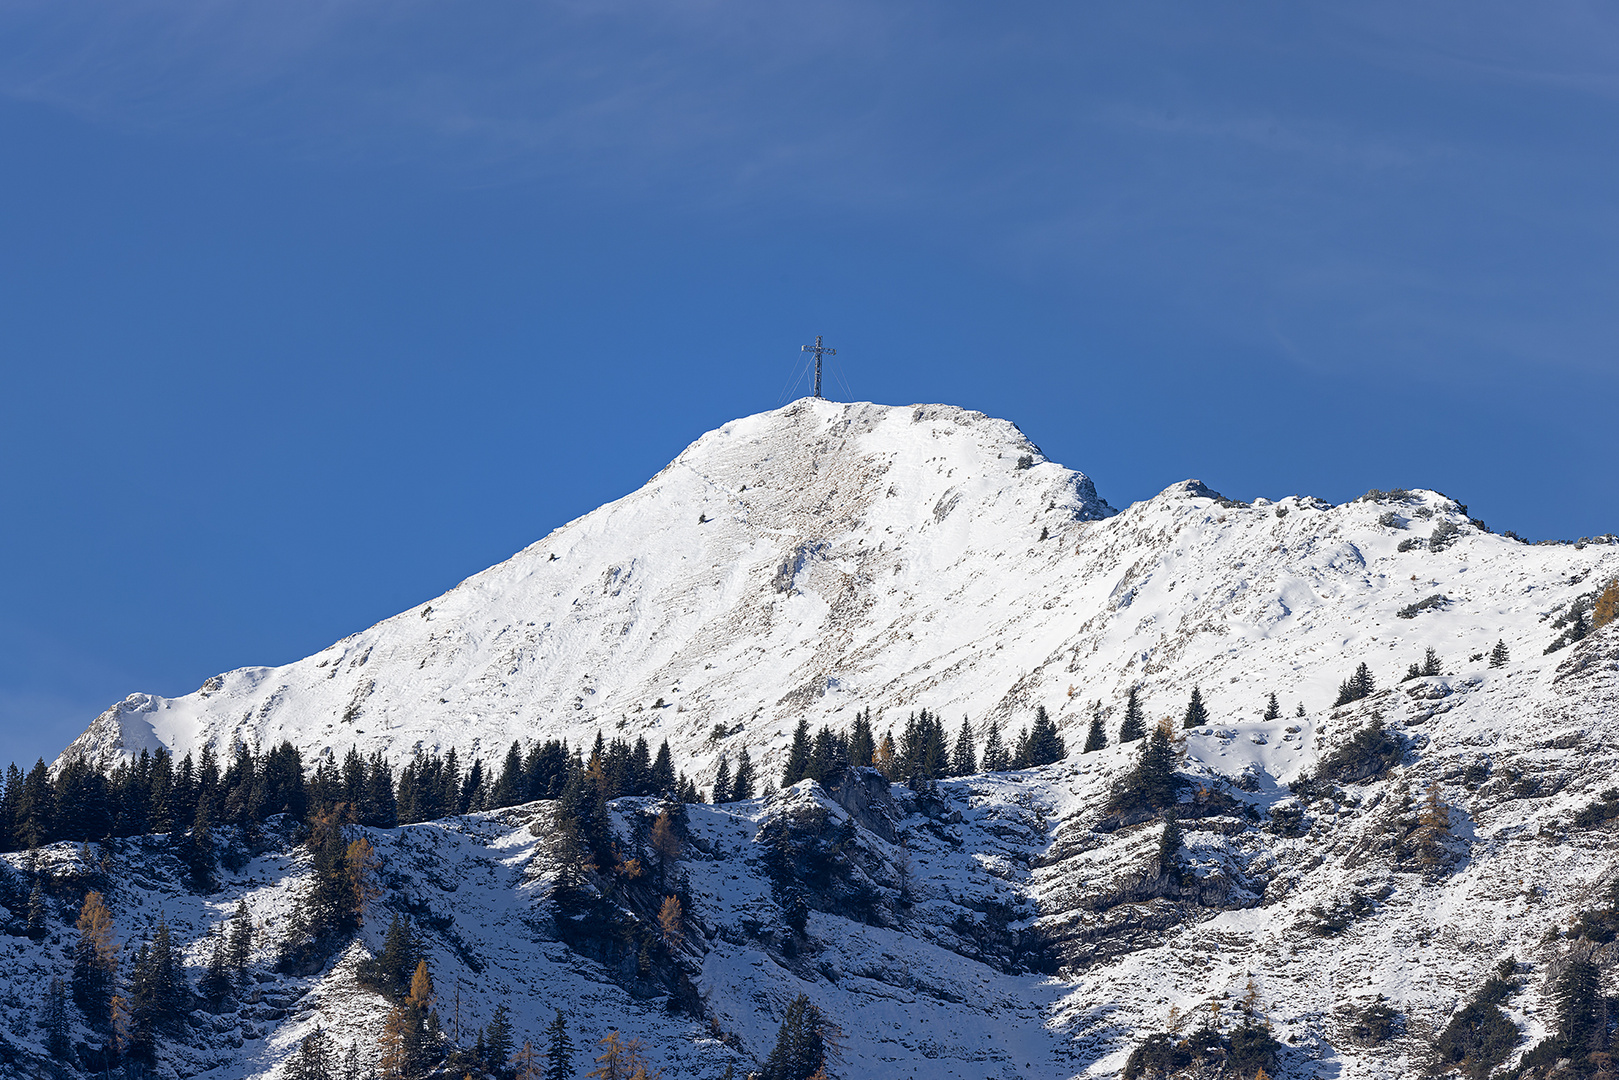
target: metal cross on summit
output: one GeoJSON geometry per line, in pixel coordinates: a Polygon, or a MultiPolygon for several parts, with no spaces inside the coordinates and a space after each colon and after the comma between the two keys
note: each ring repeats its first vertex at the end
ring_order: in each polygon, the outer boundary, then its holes
{"type": "Polygon", "coordinates": [[[801,347],[801,352],[814,352],[815,358],[814,391],[813,396],[820,399],[823,395],[821,391],[822,373],[822,355],[836,355],[836,349],[823,346],[821,335],[817,335],[814,345],[806,345],[801,347]]]}

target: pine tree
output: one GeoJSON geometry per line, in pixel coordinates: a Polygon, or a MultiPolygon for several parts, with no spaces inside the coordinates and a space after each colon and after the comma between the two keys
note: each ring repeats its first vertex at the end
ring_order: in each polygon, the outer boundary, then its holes
{"type": "Polygon", "coordinates": [[[1436,651],[1433,647],[1427,647],[1422,672],[1425,677],[1438,676],[1442,674],[1442,666],[1436,651]]]}
{"type": "Polygon", "coordinates": [[[1107,747],[1107,739],[1099,707],[1093,714],[1083,752],[1087,754],[1107,747]]]}
{"type": "Polygon", "coordinates": [[[732,802],[732,781],[728,758],[722,755],[716,773],[712,790],[712,802],[717,805],[732,802]]]}
{"type": "Polygon", "coordinates": [[[970,721],[964,716],[951,761],[951,774],[958,776],[966,776],[976,774],[978,770],[977,756],[970,721]]]}
{"type": "Polygon", "coordinates": [[[1503,639],[1498,639],[1489,656],[1489,667],[1494,668],[1502,668],[1509,662],[1509,651],[1503,639]]]}
{"type": "Polygon", "coordinates": [[[1133,685],[1129,690],[1124,718],[1121,728],[1119,739],[1121,743],[1142,739],[1146,735],[1144,715],[1139,701],[1138,688],[1133,685]]]}
{"type": "Polygon", "coordinates": [[[1281,714],[1281,710],[1276,693],[1273,690],[1269,695],[1266,709],[1263,715],[1264,721],[1273,721],[1280,718],[1281,714]]]}
{"type": "Polygon", "coordinates": [[[554,1021],[544,1030],[547,1040],[546,1063],[544,1080],[573,1080],[573,1059],[576,1049],[568,1033],[565,1018],[561,1010],[557,1008],[554,1021]]]}
{"type": "Polygon", "coordinates": [[[800,718],[794,734],[788,758],[782,774],[781,788],[789,788],[804,778],[809,765],[811,750],[811,742],[807,719],[800,718]]]}
{"type": "Polygon", "coordinates": [[[998,721],[992,719],[988,721],[981,766],[984,772],[997,772],[1006,771],[1010,766],[1009,755],[1003,743],[998,721]]]}
{"type": "Polygon", "coordinates": [[[1194,686],[1188,706],[1183,721],[1183,729],[1189,729],[1204,726],[1209,722],[1208,714],[1199,688],[1194,686]]]}

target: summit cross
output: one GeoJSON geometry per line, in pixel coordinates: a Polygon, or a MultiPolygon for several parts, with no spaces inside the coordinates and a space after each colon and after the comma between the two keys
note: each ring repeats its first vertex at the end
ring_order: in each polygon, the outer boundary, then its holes
{"type": "Polygon", "coordinates": [[[822,345],[822,335],[817,335],[814,345],[806,345],[801,347],[801,352],[813,352],[815,356],[814,397],[819,399],[823,396],[821,391],[822,373],[822,359],[823,353],[827,355],[836,355],[836,349],[822,345]]]}

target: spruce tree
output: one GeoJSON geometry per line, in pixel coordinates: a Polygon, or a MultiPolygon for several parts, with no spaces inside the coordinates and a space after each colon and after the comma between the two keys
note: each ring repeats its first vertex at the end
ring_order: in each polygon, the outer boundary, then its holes
{"type": "Polygon", "coordinates": [[[1037,707],[1036,716],[1030,729],[1026,753],[1028,766],[1036,766],[1055,763],[1066,757],[1066,744],[1044,706],[1037,707]]]}
{"type": "Polygon", "coordinates": [[[1429,677],[1443,674],[1441,663],[1434,647],[1427,647],[1424,662],[1422,669],[1422,674],[1429,677]]]}
{"type": "Polygon", "coordinates": [[[1269,695],[1266,709],[1263,715],[1264,721],[1273,721],[1280,718],[1281,714],[1281,710],[1276,693],[1273,690],[1269,695]]]}
{"type": "Polygon", "coordinates": [[[732,782],[732,798],[736,801],[751,799],[754,795],[755,780],[753,766],[747,748],[743,747],[739,752],[737,765],[732,782]]]}
{"type": "Polygon", "coordinates": [[[492,1070],[498,1074],[504,1071],[506,1065],[512,1054],[514,1044],[509,1007],[502,1001],[497,1006],[483,1035],[484,1047],[484,1059],[493,1066],[492,1070]]]}
{"type": "Polygon", "coordinates": [[[801,993],[789,1005],[779,1029],[777,1042],[759,1074],[760,1080],[807,1080],[825,1068],[827,1056],[827,1024],[824,1014],[801,993]]]}
{"type": "Polygon", "coordinates": [[[1146,735],[1144,716],[1139,700],[1138,687],[1132,686],[1129,690],[1124,718],[1121,728],[1119,739],[1120,743],[1141,740],[1146,735]]]}
{"type": "Polygon", "coordinates": [[[48,932],[48,921],[49,909],[40,881],[36,878],[28,900],[26,919],[26,935],[33,940],[41,940],[48,932]]]}
{"type": "Polygon", "coordinates": [[[1158,848],[1158,862],[1160,876],[1179,881],[1180,876],[1179,853],[1183,844],[1183,835],[1173,808],[1164,811],[1164,825],[1158,848]]]}
{"type": "Polygon", "coordinates": [[[788,758],[784,766],[781,783],[781,788],[789,788],[804,778],[809,765],[812,748],[808,723],[807,719],[801,717],[795,730],[788,758]]]}
{"type": "Polygon", "coordinates": [[[1587,1055],[1606,1048],[1608,1019],[1597,966],[1588,957],[1572,960],[1558,979],[1554,991],[1558,1011],[1557,1034],[1568,1056],[1584,1065],[1587,1055]]]}
{"type": "Polygon", "coordinates": [[[245,984],[246,972],[251,960],[253,925],[245,900],[240,898],[228,930],[226,952],[229,971],[239,989],[245,984]]]}
{"type": "Polygon", "coordinates": [[[1509,662],[1509,651],[1503,639],[1498,639],[1490,654],[1489,663],[1490,668],[1502,668],[1509,662]]]}
{"type": "Polygon", "coordinates": [[[716,773],[712,789],[712,802],[717,805],[732,802],[732,780],[728,758],[722,755],[716,773]]]}
{"type": "Polygon", "coordinates": [[[858,768],[871,766],[876,748],[870,721],[870,711],[869,706],[864,713],[857,712],[849,734],[849,758],[852,766],[858,768]]]}
{"type": "Polygon", "coordinates": [[[1174,770],[1176,755],[1168,731],[1161,725],[1155,729],[1143,748],[1140,767],[1143,790],[1149,805],[1155,808],[1165,808],[1174,806],[1178,784],[1174,770]]]}
{"type": "Polygon", "coordinates": [[[966,776],[976,774],[978,770],[977,756],[970,721],[964,716],[951,760],[951,774],[958,776],[966,776]]]}
{"type": "Polygon", "coordinates": [[[1002,741],[999,722],[991,718],[988,723],[981,765],[984,772],[997,772],[1006,771],[1010,765],[1009,757],[1002,741]]]}
{"type": "Polygon", "coordinates": [[[672,762],[672,756],[667,739],[663,740],[650,768],[650,793],[658,796],[675,792],[676,774],[672,762]]]}
{"type": "Polygon", "coordinates": [[[52,977],[40,1025],[44,1028],[46,1049],[55,1061],[67,1064],[71,1051],[70,1028],[66,990],[61,979],[52,977]]]}
{"type": "Polygon", "coordinates": [[[1102,749],[1107,746],[1107,740],[1100,709],[1094,711],[1086,741],[1082,752],[1088,753],[1102,749]]]}
{"type": "Polygon", "coordinates": [[[544,1030],[547,1038],[546,1062],[544,1080],[573,1080],[573,1059],[576,1049],[568,1033],[566,1020],[561,1010],[557,1008],[554,1021],[544,1030]]]}
{"type": "Polygon", "coordinates": [[[1183,722],[1183,729],[1197,728],[1206,725],[1210,720],[1199,688],[1194,686],[1183,722]]]}

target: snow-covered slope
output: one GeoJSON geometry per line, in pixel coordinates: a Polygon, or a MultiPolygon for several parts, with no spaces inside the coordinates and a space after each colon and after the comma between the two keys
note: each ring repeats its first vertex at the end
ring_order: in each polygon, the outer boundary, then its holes
{"type": "MultiPolygon", "coordinates": [[[[179,754],[203,744],[295,742],[306,754],[384,749],[396,762],[422,746],[497,757],[513,739],[590,739],[597,729],[669,740],[679,764],[706,782],[721,751],[708,737],[717,723],[741,729],[722,744],[731,755],[744,745],[771,770],[799,717],[844,727],[856,707],[894,718],[924,705],[948,716],[1021,722],[1040,704],[1049,708],[1075,744],[1095,702],[1111,717],[1128,686],[1139,685],[1154,716],[1180,710],[1191,685],[1201,685],[1216,719],[1256,719],[1268,691],[1318,712],[1360,659],[1387,683],[1432,645],[1451,670],[1504,639],[1515,657],[1535,656],[1556,634],[1545,619],[1619,571],[1619,546],[1532,546],[1479,531],[1454,501],[1424,490],[1334,507],[1306,497],[1235,505],[1193,480],[1115,514],[1085,476],[1050,462],[1010,423],[948,406],[891,407],[808,399],[707,433],[639,491],[587,515],[441,596],[286,667],[232,670],[181,699],[135,694],[100,716],[69,750],[102,759],[167,744],[179,754]],[[1400,611],[1435,594],[1445,599],[1407,619],[1400,611]]],[[[1269,744],[1262,762],[1285,779],[1312,758],[1307,739],[1269,744]]]]}
{"type": "MultiPolygon", "coordinates": [[[[806,782],[766,800],[690,808],[687,856],[657,884],[690,900],[682,956],[703,1020],[674,1016],[625,966],[561,944],[547,803],[372,833],[387,886],[364,931],[374,948],[390,913],[411,911],[426,934],[442,1004],[458,978],[468,1028],[509,1002],[522,1033],[567,1002],[582,1044],[612,1028],[643,1037],[672,1077],[742,1075],[768,1052],[787,1001],[804,992],[844,1031],[839,1077],[1113,1077],[1146,1034],[1229,1020],[1246,997],[1284,1046],[1276,1076],[1395,1077],[1419,1072],[1430,1040],[1501,959],[1516,956],[1524,987],[1506,1006],[1528,1042],[1548,1030],[1551,980],[1574,948],[1565,932],[1615,876],[1614,823],[1573,823],[1619,776],[1619,623],[1548,655],[1571,605],[1619,575],[1619,546],[1531,545],[1483,531],[1458,503],[1430,491],[1378,493],[1337,508],[1306,497],[1236,504],[1191,480],[1116,514],[1083,476],[1044,460],[1011,424],[943,406],[896,408],[806,401],[708,433],[642,490],[586,516],[443,596],[285,668],[231,671],[179,700],[135,695],[99,718],[69,752],[109,758],[151,747],[291,739],[308,753],[454,747],[493,756],[510,740],[617,733],[670,739],[677,763],[706,781],[719,752],[748,745],[770,775],[798,717],[845,726],[855,708],[873,707],[879,729],[915,708],[1020,723],[1043,704],[1068,734],[1069,758],[1047,767],[873,793],[894,804],[871,814],[806,782]],[[1150,719],[1179,716],[1199,685],[1212,722],[1177,734],[1185,840],[1178,883],[1156,861],[1162,824],[1111,817],[1107,792],[1137,758],[1134,745],[1077,752],[1095,707],[1115,736],[1125,692],[1138,685],[1150,719]],[[772,831],[788,820],[835,841],[857,905],[819,893],[797,938],[772,871],[772,831]],[[1400,761],[1365,783],[1322,783],[1302,802],[1286,789],[1376,721],[1396,736],[1400,761]],[[1408,850],[1415,801],[1431,789],[1450,825],[1443,866],[1416,866],[1408,850]],[[1377,1047],[1356,1044],[1352,1014],[1382,993],[1401,1016],[1402,1032],[1377,1047]],[[1337,685],[1364,660],[1379,682],[1370,698],[1334,708],[1337,685]],[[1403,679],[1431,647],[1444,674],[1403,679]],[[1261,717],[1272,690],[1284,715],[1261,717]]],[[[22,1062],[38,1051],[31,987],[65,967],[72,909],[104,855],[125,883],[113,901],[121,939],[132,944],[161,909],[202,965],[206,932],[245,895],[270,950],[298,899],[308,858],[276,838],[213,896],[194,896],[157,839],[7,857],[15,878],[44,877],[59,891],[58,920],[46,940],[0,939],[0,1045],[22,1062]]],[[[163,1065],[168,1074],[234,1077],[270,1073],[317,1023],[373,1056],[382,1003],[353,982],[359,947],[314,976],[261,976],[261,999],[222,1014],[199,1014],[163,1065]]],[[[625,852],[645,847],[651,801],[620,799],[615,817],[625,852]]]]}

